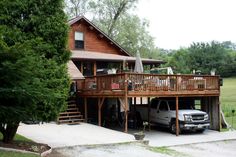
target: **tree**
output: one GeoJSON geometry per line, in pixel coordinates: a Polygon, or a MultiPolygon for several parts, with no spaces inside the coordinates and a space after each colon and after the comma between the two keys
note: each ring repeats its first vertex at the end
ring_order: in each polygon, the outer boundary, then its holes
{"type": "Polygon", "coordinates": [[[227,53],[222,44],[215,41],[210,42],[212,43],[193,43],[188,50],[189,50],[189,57],[188,64],[191,70],[196,69],[194,70],[199,70],[203,73],[205,74],[209,74],[212,69],[215,69],[218,74],[221,74],[220,67],[225,65],[226,63],[227,53]]]}
{"type": "Polygon", "coordinates": [[[174,53],[173,54],[169,60],[167,64],[167,66],[168,66],[172,67],[175,73],[179,73],[186,74],[192,73],[191,72],[189,68],[188,62],[189,54],[188,49],[186,49],[182,48],[178,50],[174,53]]]}
{"type": "Polygon", "coordinates": [[[87,11],[88,13],[90,9],[89,4],[93,2],[91,1],[90,3],[90,0],[65,0],[65,11],[70,18],[71,18],[75,17],[79,15],[83,15],[87,13],[87,11]]]}
{"type": "Polygon", "coordinates": [[[95,13],[93,17],[93,21],[112,38],[113,38],[115,34],[116,36],[117,24],[121,18],[128,14],[128,11],[135,7],[135,5],[138,0],[102,0],[98,1],[94,1],[93,3],[90,3],[90,6],[93,12],[95,13]]]}
{"type": "Polygon", "coordinates": [[[154,39],[149,33],[147,30],[148,25],[149,25],[148,21],[144,20],[140,20],[140,18],[134,15],[133,16],[129,15],[126,15],[117,22],[116,28],[116,34],[114,35],[114,39],[132,54],[135,56],[136,51],[140,51],[142,57],[153,58],[155,58],[158,50],[156,48],[154,44],[154,39]]]}
{"type": "Polygon", "coordinates": [[[63,0],[43,0],[26,0],[10,2],[6,0],[2,0],[0,3],[0,27],[0,109],[0,130],[3,135],[3,141],[7,143],[12,141],[17,130],[19,122],[26,120],[33,120],[46,121],[55,120],[59,112],[65,107],[69,89],[69,80],[66,67],[66,63],[68,62],[70,53],[66,50],[68,27],[65,21],[66,21],[66,17],[63,11],[63,0]]]}

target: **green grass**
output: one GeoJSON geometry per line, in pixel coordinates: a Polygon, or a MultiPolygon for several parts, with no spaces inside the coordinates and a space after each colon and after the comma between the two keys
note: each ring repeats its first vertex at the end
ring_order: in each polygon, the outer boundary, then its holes
{"type": "MultiPolygon", "coordinates": [[[[25,153],[21,153],[17,152],[9,151],[0,150],[0,157],[38,157],[38,155],[25,153]]],[[[14,138],[14,141],[20,141],[31,142],[33,141],[23,136],[16,134],[14,138]]],[[[2,137],[2,133],[0,133],[0,140],[2,140],[3,136],[2,137]]]]}
{"type": "MultiPolygon", "coordinates": [[[[231,112],[233,108],[234,109],[236,110],[236,77],[231,77],[233,78],[224,78],[223,82],[223,86],[221,88],[221,98],[222,110],[225,112],[231,112]]],[[[230,114],[232,113],[227,113],[230,114]]]]}
{"type": "MultiPolygon", "coordinates": [[[[226,118],[226,120],[232,127],[232,110],[235,110],[236,112],[236,77],[232,77],[230,78],[224,78],[223,81],[223,86],[221,88],[221,106],[226,118]]],[[[234,113],[235,117],[234,118],[234,123],[233,125],[236,130],[236,113],[234,113]]]]}
{"type": "Polygon", "coordinates": [[[236,129],[236,114],[234,117],[230,117],[226,117],[226,120],[231,126],[232,127],[235,129],[236,129]],[[233,124],[232,122],[232,118],[233,118],[233,124]]]}
{"type": "MultiPolygon", "coordinates": [[[[33,141],[25,137],[18,134],[16,134],[14,138],[14,141],[22,141],[29,142],[33,142],[33,141]]],[[[3,136],[1,132],[0,134],[0,140],[4,139],[3,138],[3,136]]],[[[0,157],[1,157],[1,156],[0,155],[0,157]]]]}
{"type": "Polygon", "coordinates": [[[149,150],[155,152],[163,154],[168,154],[166,155],[177,157],[182,157],[187,155],[183,153],[182,153],[166,147],[148,147],[149,150]]]}
{"type": "Polygon", "coordinates": [[[25,153],[15,152],[10,151],[6,151],[0,150],[0,157],[40,157],[38,155],[25,153]]]}

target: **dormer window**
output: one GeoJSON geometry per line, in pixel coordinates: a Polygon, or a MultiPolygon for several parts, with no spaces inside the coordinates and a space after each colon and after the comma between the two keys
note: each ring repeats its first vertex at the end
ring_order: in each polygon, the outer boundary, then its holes
{"type": "Polygon", "coordinates": [[[81,32],[75,32],[75,48],[78,49],[84,49],[84,34],[81,32]]]}

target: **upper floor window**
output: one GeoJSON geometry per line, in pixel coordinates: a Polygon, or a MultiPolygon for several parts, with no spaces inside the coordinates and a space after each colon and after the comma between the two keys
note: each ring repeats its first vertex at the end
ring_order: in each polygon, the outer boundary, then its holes
{"type": "Polygon", "coordinates": [[[81,32],[75,32],[75,48],[80,49],[84,49],[84,34],[81,32]]]}

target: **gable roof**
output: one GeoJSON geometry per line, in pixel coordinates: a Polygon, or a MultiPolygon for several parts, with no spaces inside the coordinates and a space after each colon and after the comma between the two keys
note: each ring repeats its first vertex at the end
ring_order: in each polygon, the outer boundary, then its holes
{"type": "Polygon", "coordinates": [[[86,18],[83,16],[78,16],[74,18],[69,20],[68,22],[70,26],[83,19],[85,21],[94,28],[106,38],[116,46],[123,52],[128,56],[132,56],[133,55],[129,54],[130,53],[126,50],[124,48],[111,38],[104,32],[94,24],[86,18]]]}

